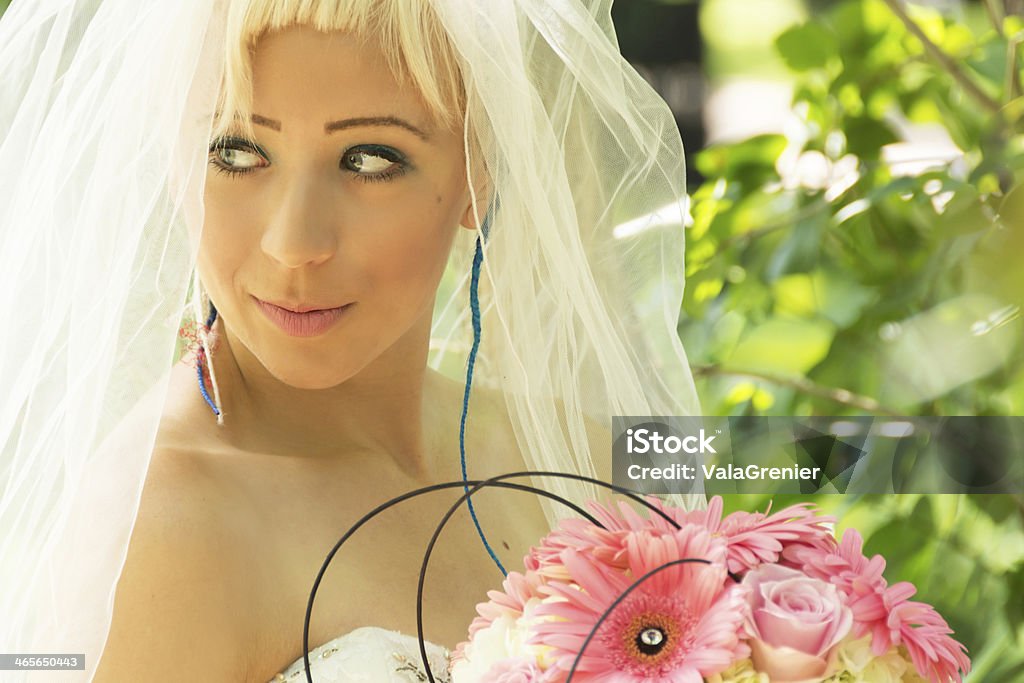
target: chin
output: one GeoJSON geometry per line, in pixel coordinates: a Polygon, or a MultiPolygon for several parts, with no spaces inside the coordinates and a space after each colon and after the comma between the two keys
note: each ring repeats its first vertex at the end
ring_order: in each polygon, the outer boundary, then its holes
{"type": "Polygon", "coordinates": [[[267,370],[280,382],[296,389],[309,390],[319,390],[333,388],[347,381],[356,374],[356,370],[347,371],[342,368],[325,369],[323,364],[309,367],[297,367],[291,363],[282,365],[266,364],[267,370]]]}

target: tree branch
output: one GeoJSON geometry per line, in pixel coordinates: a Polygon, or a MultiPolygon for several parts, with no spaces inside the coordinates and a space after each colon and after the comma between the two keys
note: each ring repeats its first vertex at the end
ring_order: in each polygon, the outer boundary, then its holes
{"type": "Polygon", "coordinates": [[[1021,42],[1021,36],[1015,36],[1009,40],[1007,50],[1006,75],[1006,82],[1004,86],[1004,98],[1006,103],[1010,103],[1021,94],[1021,85],[1019,73],[1017,66],[1021,42]]]}
{"type": "Polygon", "coordinates": [[[889,8],[904,24],[908,31],[920,40],[925,49],[953,78],[967,93],[992,113],[998,113],[1001,107],[999,103],[983,91],[967,74],[960,65],[933,42],[907,13],[901,5],[902,0],[882,0],[889,8]]]}
{"type": "Polygon", "coordinates": [[[1000,37],[1005,37],[1002,24],[1004,18],[1003,13],[1003,9],[1000,5],[998,0],[983,0],[983,4],[989,16],[991,22],[994,28],[1000,37]]]}
{"type": "Polygon", "coordinates": [[[730,369],[715,365],[697,365],[692,367],[695,377],[716,376],[738,376],[758,379],[793,389],[802,393],[824,399],[873,414],[882,414],[892,416],[902,416],[906,413],[885,406],[871,397],[855,394],[845,389],[823,386],[805,378],[783,376],[755,371],[730,369]]]}

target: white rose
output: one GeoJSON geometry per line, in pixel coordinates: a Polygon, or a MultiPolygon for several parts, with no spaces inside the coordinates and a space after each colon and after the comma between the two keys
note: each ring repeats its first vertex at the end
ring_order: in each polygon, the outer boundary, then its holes
{"type": "Polygon", "coordinates": [[[462,658],[452,666],[451,675],[452,683],[476,683],[489,671],[494,663],[512,656],[505,650],[509,632],[515,629],[515,620],[508,616],[502,616],[493,620],[489,626],[476,632],[464,649],[462,658]]]}
{"type": "Polygon", "coordinates": [[[452,683],[477,683],[484,680],[487,673],[497,662],[511,658],[521,658],[534,660],[543,666],[547,666],[546,653],[550,648],[527,644],[526,640],[533,635],[533,625],[539,620],[533,613],[542,601],[535,598],[526,603],[523,614],[515,619],[508,615],[497,618],[486,628],[477,631],[464,649],[464,658],[453,664],[451,672],[452,683]]]}

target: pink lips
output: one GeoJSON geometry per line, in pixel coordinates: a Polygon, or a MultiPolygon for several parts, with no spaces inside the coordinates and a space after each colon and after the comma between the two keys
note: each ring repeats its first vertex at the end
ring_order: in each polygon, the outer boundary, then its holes
{"type": "Polygon", "coordinates": [[[269,319],[288,335],[296,337],[313,337],[324,333],[342,317],[352,304],[348,304],[335,308],[297,313],[253,297],[258,306],[269,319]]]}

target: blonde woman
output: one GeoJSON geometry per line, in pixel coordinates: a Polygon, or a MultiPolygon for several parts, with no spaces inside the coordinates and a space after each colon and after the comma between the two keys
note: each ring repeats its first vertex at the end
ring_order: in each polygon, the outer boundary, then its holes
{"type": "MultiPolygon", "coordinates": [[[[610,416],[696,413],[694,387],[675,330],[682,289],[683,155],[668,108],[618,55],[606,1],[496,0],[17,0],[0,22],[0,213],[3,241],[0,295],[9,325],[0,340],[4,396],[0,405],[3,650],[84,654],[83,668],[52,674],[61,681],[261,681],[301,676],[303,616],[312,581],[330,546],[359,516],[388,498],[421,485],[525,469],[559,470],[609,478],[610,416]],[[178,360],[183,309],[188,310],[196,343],[178,360]]],[[[321,585],[310,626],[315,680],[420,680],[413,599],[423,545],[457,491],[418,500],[379,518],[346,546],[321,585]]],[[[426,635],[443,672],[444,648],[462,640],[476,604],[565,511],[520,492],[482,493],[444,535],[425,595],[426,635]]],[[[558,479],[536,483],[580,502],[595,491],[558,479]]]]}

